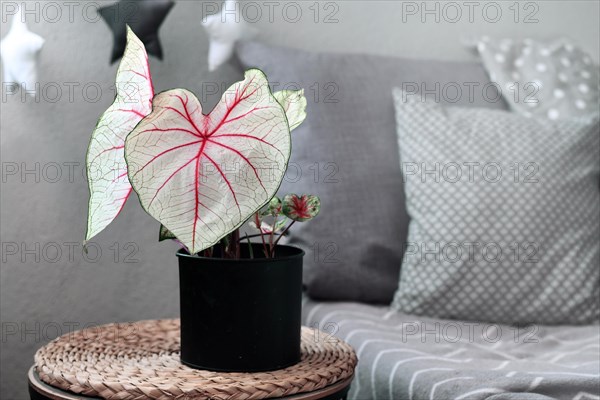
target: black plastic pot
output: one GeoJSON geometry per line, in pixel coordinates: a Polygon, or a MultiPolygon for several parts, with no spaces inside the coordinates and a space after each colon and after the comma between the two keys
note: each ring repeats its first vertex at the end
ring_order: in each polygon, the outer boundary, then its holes
{"type": "MultiPolygon", "coordinates": [[[[190,367],[217,371],[244,372],[265,371],[284,368],[300,361],[301,304],[302,296],[302,259],[305,253],[300,249],[290,246],[277,246],[273,260],[262,257],[262,245],[254,244],[253,249],[254,259],[243,258],[238,260],[192,256],[181,249],[177,254],[179,261],[181,324],[181,362],[190,367]]],[[[248,244],[241,246],[242,257],[248,257],[248,244]]],[[[220,254],[217,247],[214,254],[220,254]]]]}

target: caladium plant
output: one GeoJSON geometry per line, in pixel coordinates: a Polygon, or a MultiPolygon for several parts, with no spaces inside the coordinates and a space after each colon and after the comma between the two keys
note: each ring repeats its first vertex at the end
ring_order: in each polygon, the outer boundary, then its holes
{"type": "Polygon", "coordinates": [[[239,257],[239,226],[252,219],[260,233],[266,257],[273,257],[276,244],[294,222],[309,220],[318,213],[320,205],[318,197],[289,195],[282,201],[275,196],[284,176],[291,153],[291,131],[301,124],[306,116],[306,100],[302,90],[288,90],[272,93],[265,74],[256,68],[246,71],[244,79],[226,90],[217,106],[209,114],[204,114],[200,102],[193,93],[185,89],[174,89],[154,94],[147,55],[143,44],[128,27],[126,51],[117,72],[117,93],[115,101],[100,119],[90,141],[87,158],[87,167],[90,196],[86,241],[96,235],[118,216],[132,190],[136,193],[144,210],[161,223],[160,239],[176,239],[192,254],[212,255],[212,246],[221,242],[226,256],[239,257]],[[273,219],[272,229],[263,219],[268,216],[273,219]]]}

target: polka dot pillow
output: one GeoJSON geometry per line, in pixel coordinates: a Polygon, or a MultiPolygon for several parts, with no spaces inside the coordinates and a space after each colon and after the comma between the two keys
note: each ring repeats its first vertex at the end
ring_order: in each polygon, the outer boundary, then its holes
{"type": "Polygon", "coordinates": [[[544,116],[553,120],[573,117],[586,116],[598,110],[599,92],[599,69],[590,56],[564,39],[548,42],[535,41],[530,39],[518,40],[505,39],[497,42],[485,37],[479,41],[477,48],[492,81],[497,83],[502,94],[512,109],[526,116],[544,116]]]}
{"type": "Polygon", "coordinates": [[[554,121],[540,117],[528,118],[513,112],[472,108],[446,107],[397,90],[394,94],[401,168],[405,184],[407,210],[410,217],[408,237],[401,268],[399,285],[392,307],[402,312],[441,318],[523,324],[583,324],[598,321],[600,313],[600,245],[600,190],[598,186],[600,171],[600,130],[597,118],[573,118],[554,121]]]}

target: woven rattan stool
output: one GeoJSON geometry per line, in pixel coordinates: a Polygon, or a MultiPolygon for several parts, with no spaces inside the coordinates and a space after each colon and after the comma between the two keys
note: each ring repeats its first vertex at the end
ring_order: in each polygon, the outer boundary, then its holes
{"type": "Polygon", "coordinates": [[[179,360],[179,320],[152,320],[126,324],[109,324],[63,335],[37,351],[35,358],[35,364],[28,373],[31,399],[84,399],[95,398],[118,399],[229,399],[233,400],[254,399],[318,399],[337,400],[345,397],[349,389],[357,359],[353,349],[347,344],[322,332],[302,327],[302,357],[300,363],[281,370],[256,373],[228,373],[197,370],[182,365],[179,360]]]}

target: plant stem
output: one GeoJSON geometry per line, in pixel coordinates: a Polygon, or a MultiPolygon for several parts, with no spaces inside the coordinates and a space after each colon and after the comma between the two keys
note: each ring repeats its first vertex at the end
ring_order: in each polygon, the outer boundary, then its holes
{"type": "Polygon", "coordinates": [[[239,229],[237,229],[232,232],[231,242],[230,240],[231,251],[234,259],[239,259],[240,257],[240,250],[239,239],[240,235],[239,233],[239,229]]]}
{"type": "Polygon", "coordinates": [[[230,243],[230,234],[224,236],[220,241],[222,256],[224,258],[231,258],[230,243]]]}
{"type": "Polygon", "coordinates": [[[250,237],[246,235],[246,237],[249,249],[249,253],[250,259],[252,259],[254,258],[252,244],[250,240],[250,237]]]}
{"type": "Polygon", "coordinates": [[[213,251],[213,246],[202,251],[202,256],[204,257],[208,257],[208,258],[212,257],[213,254],[212,249],[213,251]]]}
{"type": "Polygon", "coordinates": [[[259,231],[260,233],[261,231],[261,238],[263,246],[263,251],[265,255],[266,258],[268,258],[267,248],[266,245],[265,241],[264,236],[262,233],[261,223],[260,220],[258,212],[256,213],[255,214],[255,223],[259,231]]]}
{"type": "Polygon", "coordinates": [[[248,238],[252,238],[262,236],[267,236],[271,233],[257,233],[259,234],[246,235],[240,238],[240,241],[244,240],[248,238]]]}
{"type": "Polygon", "coordinates": [[[277,246],[277,245],[280,240],[290,228],[296,221],[294,219],[285,229],[279,236],[275,242],[274,245],[274,247],[277,246]]]}
{"type": "Polygon", "coordinates": [[[269,238],[269,254],[272,259],[273,256],[273,248],[274,250],[273,240],[275,232],[275,228],[277,223],[277,217],[275,217],[272,226],[273,228],[270,233],[269,238]]]}

